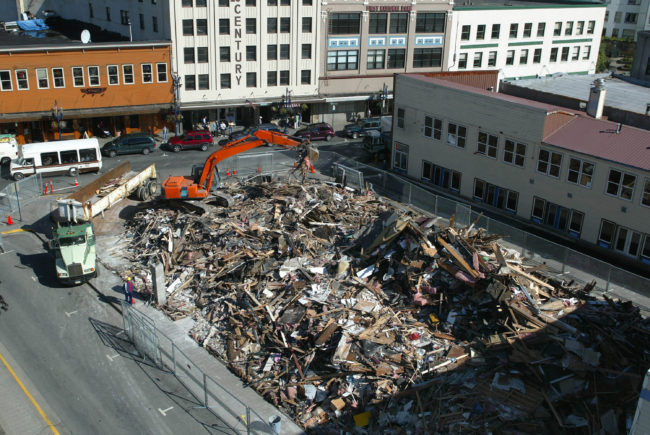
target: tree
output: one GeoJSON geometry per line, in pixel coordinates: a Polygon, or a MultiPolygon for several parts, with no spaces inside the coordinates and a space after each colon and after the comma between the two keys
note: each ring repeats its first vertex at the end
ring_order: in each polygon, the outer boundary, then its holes
{"type": "Polygon", "coordinates": [[[601,44],[599,51],[598,56],[596,67],[596,71],[597,73],[606,72],[609,70],[609,60],[605,52],[605,48],[604,44],[601,44]]]}

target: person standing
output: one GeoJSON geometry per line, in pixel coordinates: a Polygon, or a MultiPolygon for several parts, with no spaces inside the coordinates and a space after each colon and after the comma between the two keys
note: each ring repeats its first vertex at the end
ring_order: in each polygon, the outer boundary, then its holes
{"type": "Polygon", "coordinates": [[[164,125],[162,130],[163,138],[163,143],[167,143],[168,131],[168,129],[166,125],[164,125]]]}
{"type": "Polygon", "coordinates": [[[263,119],[261,115],[259,117],[259,124],[257,125],[262,125],[263,121],[263,119]]]}
{"type": "Polygon", "coordinates": [[[221,136],[226,134],[226,125],[224,121],[222,119],[219,126],[221,136]]]}
{"type": "Polygon", "coordinates": [[[366,116],[367,118],[371,118],[372,117],[372,113],[370,108],[368,108],[367,111],[366,116]]]}
{"type": "Polygon", "coordinates": [[[131,277],[127,277],[124,286],[125,299],[127,303],[132,304],[133,304],[133,283],[131,277]]]}

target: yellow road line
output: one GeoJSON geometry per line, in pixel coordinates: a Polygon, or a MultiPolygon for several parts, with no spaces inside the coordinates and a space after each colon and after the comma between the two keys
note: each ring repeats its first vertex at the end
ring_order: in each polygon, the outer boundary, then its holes
{"type": "Polygon", "coordinates": [[[20,228],[18,229],[8,230],[0,233],[1,234],[6,235],[4,234],[9,234],[21,232],[33,232],[33,230],[25,228],[20,228]]]}
{"type": "Polygon", "coordinates": [[[46,423],[54,435],[59,435],[59,432],[30,393],[22,382],[18,377],[12,368],[2,354],[0,352],[0,359],[6,367],[20,387],[28,398],[39,414],[43,419],[46,423]]]}

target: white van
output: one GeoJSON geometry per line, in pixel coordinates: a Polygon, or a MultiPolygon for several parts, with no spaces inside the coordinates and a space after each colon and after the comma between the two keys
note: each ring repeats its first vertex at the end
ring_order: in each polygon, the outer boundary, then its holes
{"type": "Polygon", "coordinates": [[[33,174],[39,173],[52,175],[66,173],[71,176],[75,176],[81,172],[98,172],[102,166],[102,159],[98,141],[95,137],[88,139],[82,139],[36,143],[22,145],[18,159],[11,162],[10,174],[16,181],[33,174]]]}
{"type": "Polygon", "coordinates": [[[0,134],[0,164],[3,165],[8,164],[11,160],[15,160],[18,156],[18,145],[14,134],[0,134]]]}

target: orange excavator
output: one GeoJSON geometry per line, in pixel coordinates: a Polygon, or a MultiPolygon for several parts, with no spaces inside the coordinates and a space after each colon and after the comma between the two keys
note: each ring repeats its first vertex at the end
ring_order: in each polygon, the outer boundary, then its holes
{"type": "Polygon", "coordinates": [[[252,134],[245,137],[228,143],[207,158],[203,167],[195,167],[192,176],[171,176],[162,182],[162,197],[166,199],[178,200],[193,199],[199,200],[206,199],[210,196],[212,186],[217,170],[217,164],[227,158],[257,147],[270,144],[278,145],[287,148],[295,148],[305,144],[285,134],[264,130],[257,130],[252,134]]]}

